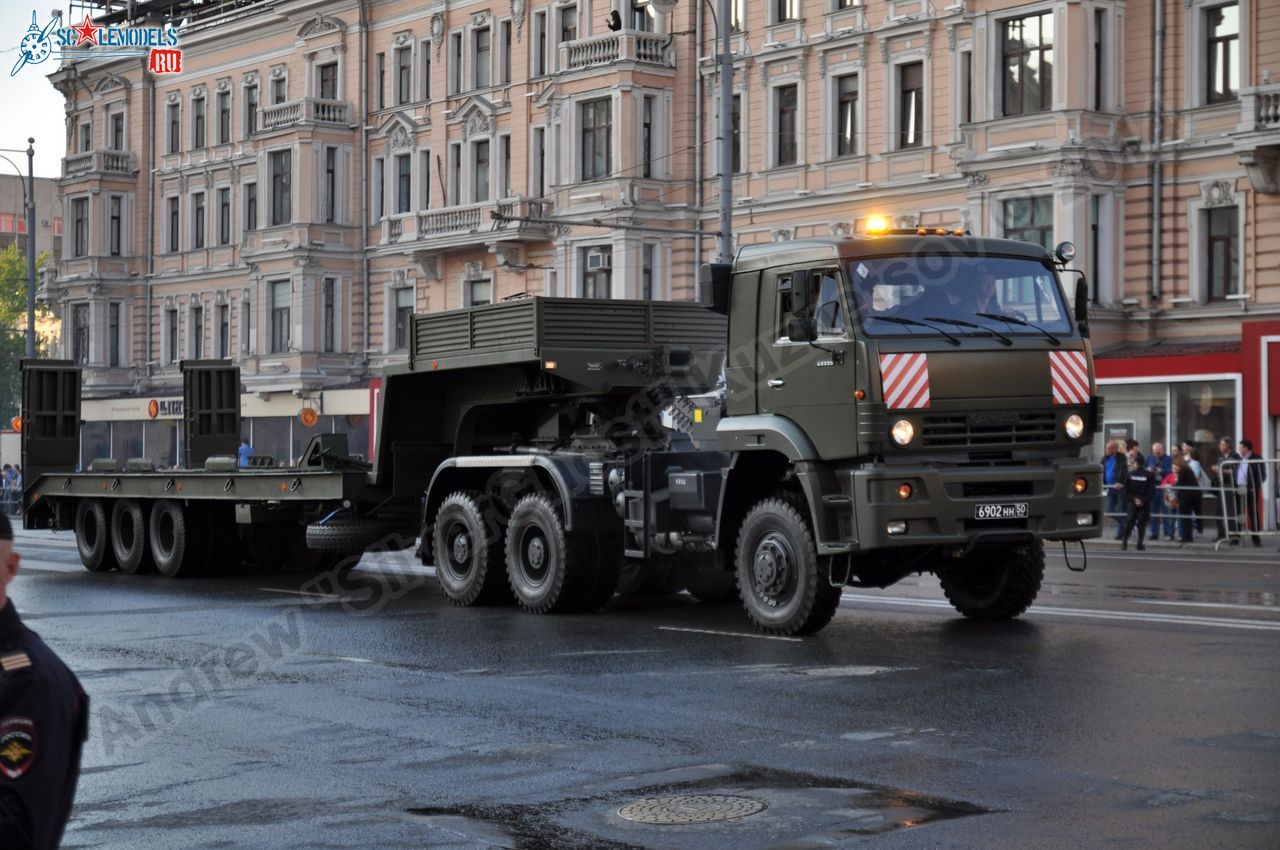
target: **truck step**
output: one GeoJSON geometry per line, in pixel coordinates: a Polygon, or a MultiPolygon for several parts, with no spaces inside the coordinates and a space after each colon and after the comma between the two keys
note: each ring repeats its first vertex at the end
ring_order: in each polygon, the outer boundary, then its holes
{"type": "Polygon", "coordinates": [[[647,505],[644,490],[623,490],[624,502],[624,556],[634,558],[647,558],[651,555],[650,548],[651,544],[647,505]],[[638,506],[640,517],[633,517],[633,505],[638,506]],[[640,542],[639,546],[633,545],[637,536],[640,542]]]}

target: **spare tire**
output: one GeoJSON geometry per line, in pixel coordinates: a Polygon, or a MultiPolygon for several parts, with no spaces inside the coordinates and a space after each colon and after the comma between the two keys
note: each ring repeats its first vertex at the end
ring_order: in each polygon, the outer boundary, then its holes
{"type": "Polygon", "coordinates": [[[417,539],[416,531],[401,522],[379,519],[342,517],[308,525],[305,534],[306,548],[319,552],[332,552],[350,554],[360,553],[370,550],[397,551],[414,547],[417,539]]]}

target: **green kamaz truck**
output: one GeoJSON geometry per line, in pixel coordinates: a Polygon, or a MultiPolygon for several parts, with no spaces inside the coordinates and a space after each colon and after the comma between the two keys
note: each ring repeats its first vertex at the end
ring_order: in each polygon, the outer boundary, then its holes
{"type": "Polygon", "coordinates": [[[1043,578],[1045,541],[1079,541],[1099,535],[1104,507],[1100,468],[1082,456],[1100,422],[1087,324],[1087,285],[1081,277],[1069,305],[1058,278],[1074,251],[939,231],[916,230],[829,240],[799,241],[743,248],[734,264],[702,267],[706,304],[532,297],[413,317],[409,363],[385,370],[373,463],[349,453],[341,436],[316,438],[295,467],[236,468],[233,455],[240,431],[237,370],[219,360],[186,364],[186,468],[157,471],[144,459],[100,459],[78,473],[79,372],[66,361],[24,363],[25,526],[73,529],[86,567],[191,576],[244,555],[264,565],[340,570],[369,549],[418,546],[450,600],[463,606],[512,600],[532,613],[591,610],[605,605],[620,587],[682,586],[706,601],[736,595],[757,627],[775,634],[813,633],[830,622],[845,586],[886,587],[913,573],[934,572],[955,609],[973,618],[1015,618],[1034,601],[1043,578]]]}

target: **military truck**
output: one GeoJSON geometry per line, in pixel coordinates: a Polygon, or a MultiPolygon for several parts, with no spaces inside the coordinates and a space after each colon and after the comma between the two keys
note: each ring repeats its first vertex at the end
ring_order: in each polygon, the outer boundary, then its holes
{"type": "Polygon", "coordinates": [[[1080,541],[1099,535],[1104,507],[1100,468],[1081,456],[1100,423],[1087,325],[1087,284],[1080,278],[1070,310],[1058,277],[1074,251],[931,229],[742,248],[734,264],[702,267],[706,304],[532,297],[413,317],[409,363],[385,370],[373,464],[354,456],[333,436],[312,441],[298,467],[237,469],[229,456],[239,435],[239,412],[226,403],[238,378],[228,364],[188,364],[188,469],[157,472],[142,461],[100,460],[77,474],[78,383],[68,363],[28,363],[24,377],[25,525],[74,529],[86,567],[187,575],[203,571],[237,539],[264,565],[291,559],[315,570],[354,560],[367,548],[409,546],[416,537],[449,600],[464,606],[512,600],[532,613],[594,610],[611,600],[623,575],[673,580],[706,601],[736,595],[759,629],[785,635],[817,632],[831,620],[846,586],[886,587],[913,573],[935,573],[953,607],[970,618],[1018,617],[1034,601],[1043,578],[1045,541],[1080,541]]]}

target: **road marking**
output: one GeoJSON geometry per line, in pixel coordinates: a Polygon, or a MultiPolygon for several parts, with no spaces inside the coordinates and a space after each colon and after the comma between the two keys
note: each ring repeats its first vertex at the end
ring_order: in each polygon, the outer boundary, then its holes
{"type": "Polygon", "coordinates": [[[772,640],[790,642],[803,642],[803,638],[747,633],[743,633],[701,629],[664,626],[657,626],[656,630],[735,637],[772,640]]]}
{"type": "MultiPolygon", "coordinates": [[[[1222,618],[1169,614],[1165,615],[1141,612],[1123,612],[1092,609],[1076,609],[1043,605],[1030,608],[1028,616],[1054,616],[1108,620],[1201,626],[1264,631],[1280,631],[1280,622],[1267,622],[1222,618]]],[[[923,608],[944,609],[952,607],[946,601],[860,595],[845,593],[841,601],[923,608]]]]}
{"type": "Polygon", "coordinates": [[[1184,601],[1158,600],[1148,600],[1136,599],[1131,601],[1141,604],[1167,606],[1218,608],[1242,610],[1271,613],[1280,613],[1280,608],[1275,606],[1255,605],[1235,603],[1219,603],[1184,601]]]}
{"type": "Polygon", "coordinates": [[[610,655],[646,654],[659,653],[664,653],[668,650],[650,649],[638,649],[634,650],[597,650],[556,653],[554,657],[576,657],[587,656],[610,655]]]}
{"type": "Polygon", "coordinates": [[[348,601],[352,598],[349,597],[320,593],[284,589],[263,587],[256,589],[260,591],[275,593],[295,595],[314,598],[320,598],[335,601],[348,601]]]}

